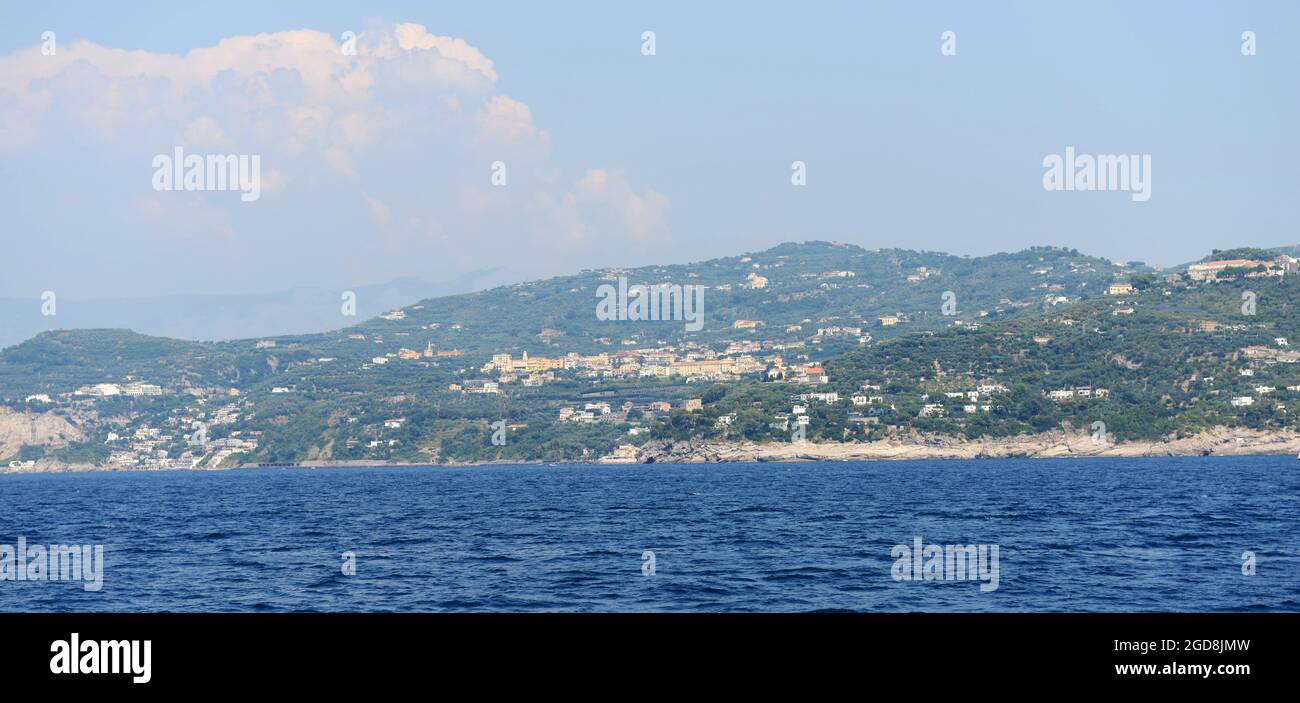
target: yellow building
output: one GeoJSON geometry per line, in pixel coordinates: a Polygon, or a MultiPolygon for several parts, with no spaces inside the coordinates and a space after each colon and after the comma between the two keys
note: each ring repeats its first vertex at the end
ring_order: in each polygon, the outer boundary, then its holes
{"type": "Polygon", "coordinates": [[[718,359],[714,360],[688,361],[676,362],[670,365],[671,371],[676,374],[686,376],[706,374],[731,373],[734,371],[734,363],[728,359],[718,359]]]}
{"type": "Polygon", "coordinates": [[[563,370],[565,366],[565,361],[561,358],[533,357],[526,358],[526,367],[529,372],[539,372],[551,370],[563,370]]]}
{"type": "Polygon", "coordinates": [[[638,463],[638,448],[634,445],[629,444],[620,445],[610,454],[599,458],[597,463],[604,464],[633,464],[638,463]]]}

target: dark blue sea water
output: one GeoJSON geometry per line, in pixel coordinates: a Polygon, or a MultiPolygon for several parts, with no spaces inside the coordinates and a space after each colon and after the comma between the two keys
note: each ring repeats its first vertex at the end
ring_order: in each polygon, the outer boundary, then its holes
{"type": "Polygon", "coordinates": [[[0,581],[0,611],[805,611],[829,609],[912,611],[1179,611],[1300,610],[1300,461],[1287,457],[869,462],[784,464],[335,469],[0,476],[0,543],[101,543],[107,548],[103,589],[92,594],[76,583],[0,581]],[[920,535],[926,543],[999,545],[999,585],[988,593],[971,581],[895,581],[891,549],[920,535]],[[340,569],[343,551],[355,551],[357,574],[345,577],[340,569]],[[1256,553],[1256,574],[1242,575],[1244,551],[1256,553]],[[644,551],[654,551],[654,575],[643,575],[644,551]]]}

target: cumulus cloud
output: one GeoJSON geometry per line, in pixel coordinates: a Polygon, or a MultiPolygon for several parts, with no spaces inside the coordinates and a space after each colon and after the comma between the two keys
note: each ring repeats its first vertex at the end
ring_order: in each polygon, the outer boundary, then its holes
{"type": "Polygon", "coordinates": [[[645,195],[638,195],[623,174],[609,172],[605,169],[590,169],[564,198],[563,207],[580,212],[588,212],[594,209],[605,212],[614,219],[615,226],[621,226],[631,234],[638,235],[650,234],[662,227],[664,212],[668,207],[668,199],[654,191],[647,191],[645,195]]]}
{"type": "MultiPolygon", "coordinates": [[[[280,259],[275,274],[292,282],[328,283],[343,275],[380,279],[411,274],[412,263],[429,256],[478,268],[501,265],[532,273],[536,267],[564,270],[575,265],[574,247],[588,246],[594,260],[610,238],[664,236],[668,198],[651,189],[637,191],[623,172],[598,168],[566,183],[551,160],[551,139],[524,100],[497,93],[498,71],[492,60],[464,39],[438,35],[417,24],[373,24],[356,33],[355,53],[345,52],[342,39],[309,29],[230,37],[180,55],[120,49],[85,41],[61,42],[56,56],[43,56],[37,46],[0,57],[0,160],[22,160],[36,181],[60,178],[61,164],[73,158],[97,165],[71,187],[133,204],[134,217],[115,223],[86,207],[83,227],[70,226],[53,235],[75,253],[76,238],[92,227],[122,241],[122,251],[152,246],[149,238],[170,227],[188,239],[208,233],[232,246],[205,248],[211,267],[242,271],[250,278],[269,275],[262,261],[222,259],[255,250],[280,259]],[[260,154],[262,196],[254,204],[212,193],[155,192],[150,188],[151,158],[182,145],[188,153],[260,154]],[[490,180],[496,161],[509,167],[508,186],[496,188],[490,180]],[[368,239],[392,242],[397,231],[404,251],[367,247],[368,239]],[[355,252],[345,267],[328,256],[341,251],[355,252]],[[292,269],[307,251],[315,260],[292,269]]],[[[12,193],[0,194],[0,205],[15,213],[19,225],[42,222],[56,201],[24,200],[12,193]]],[[[84,276],[104,262],[79,262],[69,253],[65,267],[68,276],[84,276]]],[[[142,286],[174,274],[163,266],[156,277],[129,281],[142,286]]],[[[169,288],[182,289],[193,279],[177,272],[169,288]]]]}
{"type": "Polygon", "coordinates": [[[534,126],[531,111],[527,105],[503,95],[495,95],[490,98],[476,117],[484,138],[491,140],[515,141],[533,138],[538,138],[549,142],[549,137],[534,126]]]}
{"type": "MultiPolygon", "coordinates": [[[[25,142],[44,136],[30,128],[48,118],[74,120],[110,139],[151,125],[181,123],[186,138],[224,130],[246,142],[265,144],[289,142],[303,148],[334,142],[350,146],[366,145],[378,131],[400,119],[413,117],[421,94],[475,96],[486,106],[493,105],[492,86],[497,79],[490,60],[462,40],[433,35],[419,25],[405,24],[390,28],[376,28],[359,36],[356,56],[347,56],[333,36],[310,29],[227,38],[213,46],[175,55],[107,48],[87,41],[72,42],[53,56],[43,56],[36,47],[0,59],[0,93],[13,96],[17,108],[0,113],[4,131],[21,133],[25,142]]],[[[520,105],[509,117],[528,121],[528,107],[520,105]]],[[[532,125],[514,124],[515,134],[537,134],[532,125]]]]}

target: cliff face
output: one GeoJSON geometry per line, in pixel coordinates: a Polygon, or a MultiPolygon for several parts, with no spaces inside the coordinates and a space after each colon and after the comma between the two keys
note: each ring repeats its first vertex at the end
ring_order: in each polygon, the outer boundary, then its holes
{"type": "Polygon", "coordinates": [[[7,468],[8,461],[17,457],[22,445],[41,445],[49,447],[65,446],[70,442],[84,441],[84,435],[79,429],[62,417],[50,412],[43,413],[17,412],[0,406],[0,459],[5,465],[0,470],[7,468]]]}
{"type": "Polygon", "coordinates": [[[1056,431],[1042,434],[968,441],[952,437],[919,435],[868,443],[795,443],[651,442],[641,448],[640,457],[642,462],[665,463],[872,460],[1009,458],[1185,456],[1220,455],[1283,454],[1295,455],[1300,451],[1300,433],[1237,429],[1219,427],[1193,436],[1169,441],[1145,442],[1095,442],[1090,434],[1056,431]]]}

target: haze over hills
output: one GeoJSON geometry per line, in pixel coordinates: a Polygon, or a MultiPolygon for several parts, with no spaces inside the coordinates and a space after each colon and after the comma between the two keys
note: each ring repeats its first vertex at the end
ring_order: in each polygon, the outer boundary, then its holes
{"type": "Polygon", "coordinates": [[[840,243],[810,242],[691,264],[594,271],[419,301],[339,331],[220,342],[179,341],[120,330],[52,331],[0,352],[0,399],[13,427],[45,422],[44,433],[9,431],[0,456],[44,466],[212,467],[251,462],[590,460],[626,445],[615,458],[634,460],[658,441],[788,441],[796,427],[809,441],[871,443],[917,432],[961,438],[1004,437],[1102,421],[1125,439],[1147,439],[1223,425],[1279,430],[1292,427],[1283,396],[1300,386],[1286,338],[1300,338],[1293,312],[1300,303],[1293,260],[1193,279],[1047,247],[974,258],[905,250],[867,250],[840,243]],[[680,320],[599,319],[600,288],[624,283],[703,286],[704,319],[698,330],[680,320]]]}
{"type": "Polygon", "coordinates": [[[334,289],[296,288],[276,292],[235,295],[178,295],[132,298],[56,299],[56,316],[43,315],[40,295],[30,299],[0,298],[0,348],[17,344],[41,332],[59,329],[122,328],[149,335],[208,341],[291,334],[303,334],[337,329],[356,319],[365,319],[413,300],[476,291],[516,280],[518,276],[500,269],[489,269],[442,281],[413,278],[397,279],[386,283],[334,289]],[[340,301],[343,290],[355,292],[357,318],[342,317],[340,301]]]}

